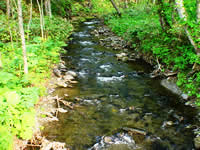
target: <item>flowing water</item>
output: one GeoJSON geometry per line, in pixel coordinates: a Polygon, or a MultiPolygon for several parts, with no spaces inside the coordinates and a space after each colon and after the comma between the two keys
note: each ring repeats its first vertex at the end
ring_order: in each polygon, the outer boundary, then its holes
{"type": "Polygon", "coordinates": [[[179,98],[168,91],[160,85],[160,80],[156,79],[152,79],[148,76],[152,68],[143,62],[134,62],[126,63],[118,61],[115,56],[117,52],[99,45],[99,40],[89,33],[101,25],[97,20],[91,20],[82,23],[77,27],[77,31],[72,36],[73,39],[67,48],[68,53],[62,58],[67,62],[69,69],[76,71],[78,74],[78,84],[72,88],[57,89],[55,93],[62,97],[67,92],[70,97],[66,99],[81,105],[65,114],[59,114],[60,121],[51,123],[46,126],[43,133],[47,138],[66,143],[71,149],[79,150],[96,149],[102,149],[125,150],[129,149],[152,150],[193,150],[193,135],[191,129],[186,126],[193,125],[197,122],[195,117],[198,112],[194,109],[181,103],[179,98]],[[137,129],[142,132],[146,132],[146,135],[126,131],[128,130],[137,129]],[[79,99],[80,101],[75,100],[73,99],[79,99]]]}

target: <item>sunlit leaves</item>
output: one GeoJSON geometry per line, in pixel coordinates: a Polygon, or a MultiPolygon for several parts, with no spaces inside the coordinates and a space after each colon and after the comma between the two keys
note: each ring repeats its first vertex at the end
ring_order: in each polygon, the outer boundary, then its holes
{"type": "Polygon", "coordinates": [[[9,92],[5,93],[5,97],[8,104],[9,105],[15,105],[19,103],[20,101],[20,97],[14,90],[13,92],[9,92]]]}

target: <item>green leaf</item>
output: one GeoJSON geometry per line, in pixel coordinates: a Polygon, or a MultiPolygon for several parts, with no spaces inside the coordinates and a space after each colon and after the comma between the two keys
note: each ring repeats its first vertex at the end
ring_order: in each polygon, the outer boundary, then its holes
{"type": "Polygon", "coordinates": [[[6,101],[9,103],[7,104],[13,105],[17,105],[20,101],[20,96],[15,92],[17,91],[12,91],[14,92],[6,92],[5,95],[6,101]]]}

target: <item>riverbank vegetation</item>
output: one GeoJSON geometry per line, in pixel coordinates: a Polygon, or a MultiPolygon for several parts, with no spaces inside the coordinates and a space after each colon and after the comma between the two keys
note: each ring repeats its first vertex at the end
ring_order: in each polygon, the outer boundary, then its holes
{"type": "MultiPolygon", "coordinates": [[[[66,46],[65,42],[72,32],[73,28],[69,21],[63,18],[58,14],[54,13],[54,10],[50,10],[49,4],[44,5],[48,8],[42,8],[43,6],[42,1],[32,1],[28,2],[22,1],[9,0],[0,2],[0,24],[1,28],[0,37],[0,111],[0,149],[3,150],[12,149],[14,136],[24,139],[30,139],[32,136],[33,127],[35,123],[35,117],[36,113],[33,106],[39,101],[39,97],[45,94],[45,89],[44,84],[51,74],[51,69],[53,65],[59,62],[59,54],[63,46],[66,46]],[[20,6],[22,11],[20,16],[20,6]]],[[[56,6],[52,5],[52,9],[58,9],[56,6]]]]}
{"type": "Polygon", "coordinates": [[[118,8],[117,13],[111,13],[108,15],[103,15],[106,24],[111,28],[113,32],[122,37],[129,43],[134,51],[139,52],[145,55],[153,56],[154,62],[157,66],[157,71],[162,72],[166,71],[177,74],[177,79],[176,83],[181,89],[193,99],[197,99],[196,100],[195,104],[200,105],[200,72],[199,74],[200,66],[200,60],[199,56],[200,48],[200,8],[199,1],[193,0],[181,0],[177,1],[169,0],[158,0],[150,1],[146,0],[130,1],[126,1],[116,2],[115,4],[118,8]]]}

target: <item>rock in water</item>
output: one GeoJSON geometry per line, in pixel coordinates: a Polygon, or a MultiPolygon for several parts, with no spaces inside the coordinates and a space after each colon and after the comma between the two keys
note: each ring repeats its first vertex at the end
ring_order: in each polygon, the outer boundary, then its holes
{"type": "Polygon", "coordinates": [[[127,54],[125,53],[119,53],[121,54],[116,54],[116,56],[118,59],[122,59],[122,58],[127,56],[127,54]]]}
{"type": "Polygon", "coordinates": [[[135,148],[136,146],[135,142],[132,138],[131,136],[130,136],[126,133],[116,133],[118,134],[108,137],[109,136],[103,137],[105,136],[101,137],[101,138],[98,143],[97,143],[91,148],[87,150],[105,150],[103,149],[112,150],[119,150],[117,149],[121,150],[125,148],[125,146],[127,150],[129,150],[130,148],[130,150],[135,148]]]}
{"type": "Polygon", "coordinates": [[[200,149],[200,135],[198,138],[197,136],[194,140],[194,144],[196,149],[200,149]]]}
{"type": "Polygon", "coordinates": [[[123,62],[127,62],[129,58],[127,57],[123,57],[122,60],[123,62]]]}
{"type": "Polygon", "coordinates": [[[53,71],[54,75],[58,77],[61,77],[61,72],[58,68],[54,68],[53,71]]]}
{"type": "Polygon", "coordinates": [[[163,86],[175,94],[179,95],[180,96],[184,99],[186,100],[190,97],[188,95],[183,93],[179,87],[174,83],[173,82],[166,79],[164,79],[161,81],[161,85],[163,86]]]}
{"type": "Polygon", "coordinates": [[[112,138],[110,137],[106,137],[108,136],[104,137],[104,142],[107,143],[111,143],[112,142],[112,138]]]}
{"type": "Polygon", "coordinates": [[[76,72],[72,71],[67,71],[65,75],[70,75],[74,77],[78,77],[77,76],[76,72]]]}
{"type": "Polygon", "coordinates": [[[65,82],[64,80],[63,82],[63,80],[59,78],[56,83],[57,86],[59,87],[66,88],[68,86],[65,82]]]}
{"type": "Polygon", "coordinates": [[[68,74],[64,76],[63,75],[63,80],[67,81],[65,82],[69,81],[74,80],[74,77],[72,75],[68,74]]]}
{"type": "Polygon", "coordinates": [[[67,68],[63,63],[59,63],[58,68],[61,69],[67,69],[67,68]]]}

